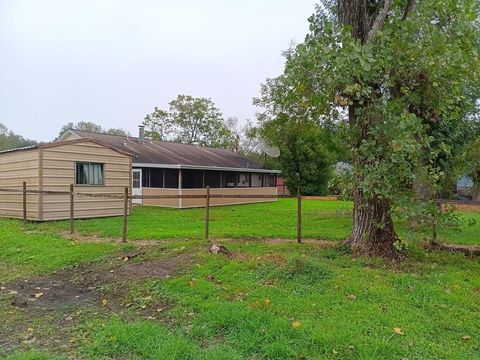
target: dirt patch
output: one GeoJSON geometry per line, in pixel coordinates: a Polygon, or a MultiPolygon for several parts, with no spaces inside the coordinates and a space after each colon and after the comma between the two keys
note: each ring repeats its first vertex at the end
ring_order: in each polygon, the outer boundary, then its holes
{"type": "MultiPolygon", "coordinates": [[[[334,241],[318,239],[302,239],[302,244],[310,244],[318,246],[322,248],[334,248],[338,246],[339,244],[338,242],[334,241]]],[[[297,243],[297,241],[295,240],[279,238],[273,238],[269,239],[266,239],[262,240],[266,243],[271,244],[284,244],[297,243]]]]}
{"type": "MultiPolygon", "coordinates": [[[[119,259],[115,259],[107,269],[98,270],[98,265],[92,264],[62,271],[49,275],[16,282],[11,284],[1,292],[13,295],[11,305],[20,308],[32,307],[37,308],[53,308],[73,306],[96,306],[101,305],[106,292],[113,292],[116,298],[120,297],[128,292],[128,284],[133,281],[141,279],[152,278],[164,279],[177,274],[192,259],[188,256],[182,255],[163,259],[147,260],[140,262],[135,259],[127,259],[129,255],[124,255],[119,259]]],[[[109,302],[109,308],[116,305],[109,302]]]]}
{"type": "MultiPolygon", "coordinates": [[[[60,233],[61,236],[68,240],[80,243],[111,243],[122,244],[122,239],[114,237],[104,237],[93,234],[94,235],[84,235],[77,233],[72,234],[69,232],[65,231],[60,233]]],[[[137,246],[148,246],[169,243],[169,240],[159,240],[151,239],[149,240],[127,240],[127,243],[133,244],[137,246]]]]}
{"type": "Polygon", "coordinates": [[[467,256],[480,256],[480,246],[468,245],[455,244],[437,243],[424,243],[424,247],[429,250],[440,250],[457,253],[461,253],[467,256]]]}
{"type": "Polygon", "coordinates": [[[129,293],[133,282],[144,279],[165,279],[179,274],[193,264],[192,254],[182,254],[166,258],[146,259],[146,253],[128,253],[104,262],[84,265],[21,281],[17,281],[1,287],[0,296],[9,300],[11,306],[8,311],[15,320],[0,325],[0,355],[22,348],[27,350],[32,347],[47,348],[54,352],[63,352],[67,349],[76,348],[76,326],[81,323],[83,318],[92,314],[97,317],[107,317],[115,313],[127,319],[131,317],[136,319],[141,318],[169,323],[173,320],[169,319],[168,310],[173,305],[162,299],[149,300],[140,298],[141,303],[137,304],[138,299],[132,299],[129,293]],[[32,322],[36,322],[35,330],[28,330],[32,322]]]}

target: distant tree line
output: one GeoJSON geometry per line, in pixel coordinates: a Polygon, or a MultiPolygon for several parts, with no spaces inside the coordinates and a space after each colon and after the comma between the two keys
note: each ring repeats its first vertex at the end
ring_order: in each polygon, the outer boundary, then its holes
{"type": "Polygon", "coordinates": [[[27,139],[20,135],[16,134],[12,131],[7,128],[4,124],[0,123],[0,151],[12,149],[21,147],[32,146],[38,143],[34,140],[27,139]]]}

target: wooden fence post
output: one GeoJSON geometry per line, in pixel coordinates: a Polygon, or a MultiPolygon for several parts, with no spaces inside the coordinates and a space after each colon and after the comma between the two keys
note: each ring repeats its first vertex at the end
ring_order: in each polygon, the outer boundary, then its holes
{"type": "Polygon", "coordinates": [[[127,187],[125,187],[124,198],[124,206],[123,223],[122,238],[122,242],[125,243],[127,242],[127,231],[128,211],[128,202],[129,188],[127,187]]]}
{"type": "Polygon", "coordinates": [[[209,221],[210,201],[210,188],[208,185],[206,188],[206,197],[205,216],[205,239],[208,240],[209,238],[209,221]]]}
{"type": "Polygon", "coordinates": [[[432,238],[431,243],[436,243],[438,239],[437,230],[438,217],[440,216],[442,211],[441,205],[436,199],[435,202],[435,206],[437,207],[437,211],[439,211],[433,214],[432,223],[432,238]]]}
{"type": "Polygon", "coordinates": [[[300,181],[300,177],[298,173],[297,174],[297,241],[298,243],[302,243],[302,199],[300,181]]]}
{"type": "Polygon", "coordinates": [[[74,232],[74,185],[72,184],[70,184],[70,234],[73,234],[74,232]]]}
{"type": "Polygon", "coordinates": [[[27,185],[25,181],[23,183],[22,191],[23,209],[23,221],[26,222],[27,222],[27,185]]]}

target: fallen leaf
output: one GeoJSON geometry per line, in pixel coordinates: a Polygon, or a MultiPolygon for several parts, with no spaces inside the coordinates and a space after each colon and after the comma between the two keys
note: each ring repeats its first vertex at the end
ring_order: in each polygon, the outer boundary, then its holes
{"type": "Polygon", "coordinates": [[[467,335],[461,337],[463,338],[461,339],[466,340],[470,340],[473,338],[471,336],[467,335]]]}
{"type": "Polygon", "coordinates": [[[126,256],[124,257],[123,258],[124,263],[125,262],[129,260],[129,258],[130,257],[126,256]]]}
{"type": "Polygon", "coordinates": [[[394,333],[395,333],[399,335],[404,335],[404,334],[401,329],[402,328],[396,327],[393,329],[394,333]]]}
{"type": "Polygon", "coordinates": [[[108,304],[108,300],[107,299],[103,299],[101,303],[102,303],[102,306],[106,306],[108,304]]]}
{"type": "Polygon", "coordinates": [[[189,279],[188,284],[190,287],[193,287],[194,283],[191,279],[190,281],[189,279]]]}
{"type": "Polygon", "coordinates": [[[291,322],[293,323],[291,324],[293,328],[298,328],[302,325],[301,324],[299,321],[293,321],[295,322],[291,322]]]}
{"type": "Polygon", "coordinates": [[[45,294],[42,292],[38,292],[40,293],[35,293],[34,296],[35,298],[39,298],[43,296],[45,294]]]}
{"type": "Polygon", "coordinates": [[[22,344],[34,344],[32,343],[36,342],[36,337],[31,337],[33,338],[27,339],[22,341],[22,344]]]}
{"type": "Polygon", "coordinates": [[[353,294],[351,294],[347,296],[347,300],[348,299],[353,301],[356,300],[357,296],[353,294]]]}

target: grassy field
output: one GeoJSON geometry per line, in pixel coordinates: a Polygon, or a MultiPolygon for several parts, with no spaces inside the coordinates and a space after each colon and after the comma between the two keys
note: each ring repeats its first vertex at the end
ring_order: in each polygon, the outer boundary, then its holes
{"type": "MultiPolygon", "coordinates": [[[[170,239],[166,241],[133,241],[127,245],[87,238],[75,240],[61,234],[67,223],[25,225],[16,220],[0,219],[0,356],[9,360],[74,359],[346,359],[480,359],[480,260],[461,255],[441,252],[426,252],[412,241],[406,260],[393,263],[352,257],[346,250],[328,247],[323,243],[297,244],[293,241],[271,241],[257,238],[287,238],[295,235],[295,220],[291,202],[282,201],[277,204],[263,204],[212,209],[212,234],[229,240],[217,240],[230,250],[231,256],[207,254],[207,243],[201,239],[203,233],[202,210],[195,209],[183,211],[137,208],[130,220],[130,237],[137,239],[170,239]],[[291,214],[280,221],[279,214],[291,214]]],[[[340,240],[348,233],[349,203],[336,203],[340,208],[330,209],[331,222],[317,216],[327,212],[325,208],[306,205],[306,233],[308,237],[327,237],[340,240]]],[[[120,219],[77,221],[77,228],[85,234],[115,237],[119,235],[120,219]]],[[[458,237],[452,228],[443,234],[472,243],[472,234],[458,237]]]]}
{"type": "MultiPolygon", "coordinates": [[[[280,199],[276,202],[245,205],[217,207],[211,209],[210,235],[214,238],[296,238],[296,199],[280,199]]],[[[136,207],[129,219],[128,238],[132,240],[147,239],[201,239],[204,235],[204,209],[198,208],[182,210],[150,207],[136,207]]],[[[351,216],[352,206],[351,202],[341,201],[321,201],[309,200],[303,202],[303,237],[310,238],[336,240],[344,240],[351,230],[351,216]]],[[[440,241],[463,244],[480,244],[480,213],[460,214],[463,220],[459,227],[452,228],[446,227],[439,227],[438,234],[440,241]],[[473,226],[468,224],[469,219],[475,219],[473,226]]],[[[89,235],[95,234],[107,237],[120,237],[122,228],[122,218],[108,218],[76,221],[76,230],[82,234],[89,235]]],[[[404,223],[397,221],[397,227],[400,235],[411,242],[427,239],[430,235],[430,228],[422,229],[416,232],[411,232],[404,223]]],[[[57,222],[46,226],[56,227],[64,230],[68,230],[69,222],[57,222]]]]}

